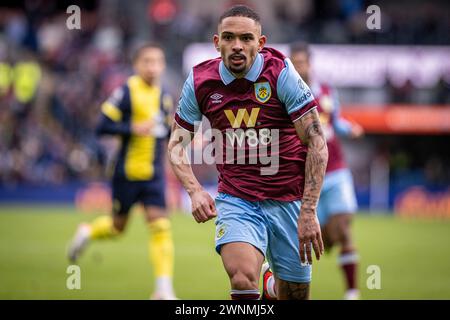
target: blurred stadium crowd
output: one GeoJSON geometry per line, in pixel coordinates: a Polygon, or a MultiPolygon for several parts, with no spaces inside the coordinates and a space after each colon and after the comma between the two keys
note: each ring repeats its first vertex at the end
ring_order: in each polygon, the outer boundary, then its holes
{"type": "MultiPolygon", "coordinates": [[[[182,57],[185,47],[192,42],[209,42],[215,30],[217,18],[225,7],[238,3],[245,3],[252,6],[261,14],[265,33],[270,35],[270,43],[287,43],[298,40],[330,44],[450,45],[448,7],[447,1],[376,1],[382,8],[382,29],[375,32],[368,30],[366,25],[368,1],[356,0],[313,1],[309,0],[208,1],[198,0],[136,0],[131,3],[117,0],[98,0],[94,1],[75,1],[81,8],[81,30],[69,30],[66,26],[66,9],[73,1],[5,1],[0,6],[0,186],[10,186],[23,183],[39,185],[62,184],[71,181],[96,181],[103,178],[106,155],[94,132],[100,104],[131,72],[129,61],[130,53],[139,41],[151,39],[160,42],[167,50],[168,68],[166,79],[174,95],[178,97],[185,75],[182,71],[182,57]]],[[[392,102],[414,104],[415,85],[409,81],[399,86],[388,82],[383,89],[392,102]]],[[[450,104],[449,77],[441,79],[435,87],[428,90],[429,104],[450,104]]],[[[433,157],[434,168],[442,166],[444,184],[448,183],[448,165],[446,155],[433,157]]],[[[415,150],[394,156],[392,161],[398,166],[413,162],[415,150]]]]}

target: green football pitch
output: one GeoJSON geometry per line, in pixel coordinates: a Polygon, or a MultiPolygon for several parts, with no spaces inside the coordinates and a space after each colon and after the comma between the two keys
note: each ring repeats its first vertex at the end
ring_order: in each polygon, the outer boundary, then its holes
{"type": "MultiPolygon", "coordinates": [[[[78,223],[92,220],[96,215],[81,214],[71,207],[47,206],[43,207],[3,206],[0,210],[0,299],[148,299],[153,287],[152,270],[148,261],[147,232],[142,216],[137,212],[132,215],[130,224],[125,234],[116,240],[93,243],[79,262],[81,274],[79,290],[69,290],[65,284],[70,276],[67,272],[66,247],[78,223]]],[[[363,299],[450,299],[450,221],[404,220],[388,215],[361,215],[356,216],[353,227],[355,240],[360,252],[359,282],[363,299]],[[371,264],[379,267],[381,288],[368,289],[367,282],[372,283],[374,274],[366,272],[371,264]]],[[[191,216],[179,213],[172,216],[173,221],[176,258],[174,285],[179,299],[228,299],[229,285],[220,258],[214,251],[214,223],[197,224],[191,216]]],[[[312,299],[342,299],[344,287],[341,273],[336,264],[338,251],[334,250],[318,262],[314,261],[313,268],[312,299]]]]}

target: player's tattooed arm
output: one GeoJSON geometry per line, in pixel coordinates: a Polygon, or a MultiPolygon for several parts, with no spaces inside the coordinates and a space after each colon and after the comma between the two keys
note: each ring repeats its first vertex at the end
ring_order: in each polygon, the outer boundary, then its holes
{"type": "Polygon", "coordinates": [[[313,109],[307,113],[295,123],[296,130],[302,142],[308,146],[308,150],[305,168],[305,184],[303,200],[303,207],[310,212],[316,208],[319,197],[328,160],[328,153],[326,139],[325,139],[317,110],[313,109]]]}
{"type": "Polygon", "coordinates": [[[208,193],[203,188],[193,173],[185,148],[190,144],[193,138],[194,134],[182,128],[174,121],[172,125],[171,134],[168,145],[168,157],[173,171],[191,198],[192,206],[192,214],[197,222],[205,222],[215,217],[216,215],[216,211],[214,201],[208,193]]]}
{"type": "Polygon", "coordinates": [[[317,206],[323,182],[328,160],[328,151],[325,137],[319,119],[319,115],[316,109],[313,109],[305,114],[305,115],[294,123],[297,133],[303,144],[307,145],[308,149],[305,167],[305,183],[298,229],[300,244],[300,257],[302,262],[305,263],[305,255],[309,263],[312,264],[311,249],[312,246],[318,260],[323,252],[323,243],[316,213],[317,206]]]}

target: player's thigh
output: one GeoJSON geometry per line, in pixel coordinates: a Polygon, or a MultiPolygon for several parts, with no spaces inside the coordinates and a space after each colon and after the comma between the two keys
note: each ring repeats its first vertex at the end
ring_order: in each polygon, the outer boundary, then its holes
{"type": "Polygon", "coordinates": [[[341,173],[341,177],[337,183],[327,192],[330,199],[328,206],[328,219],[326,223],[326,227],[327,233],[333,241],[344,241],[349,235],[352,218],[355,213],[356,213],[357,207],[356,197],[354,191],[353,184],[350,172],[345,171],[341,173]]]}
{"type": "Polygon", "coordinates": [[[353,184],[353,180],[351,174],[349,170],[339,170],[333,177],[333,184],[328,188],[327,193],[327,205],[328,215],[330,219],[333,215],[350,214],[354,214],[357,210],[357,204],[356,197],[353,184]]]}
{"type": "Polygon", "coordinates": [[[326,226],[327,234],[330,239],[334,242],[341,242],[350,239],[351,224],[353,218],[353,214],[349,213],[334,213],[330,218],[326,226]]]}
{"type": "Polygon", "coordinates": [[[329,207],[330,197],[327,189],[325,183],[322,189],[319,199],[316,212],[321,228],[323,229],[327,222],[329,218],[329,207]]]}
{"type": "Polygon", "coordinates": [[[311,265],[307,264],[301,264],[299,252],[298,225],[298,219],[300,212],[300,201],[284,202],[271,200],[267,200],[263,202],[264,204],[263,209],[265,216],[268,221],[267,225],[268,231],[268,244],[267,257],[270,265],[275,276],[280,279],[288,282],[299,283],[309,283],[311,280],[311,265]]]}
{"type": "Polygon", "coordinates": [[[258,206],[250,202],[224,193],[220,193],[215,200],[218,215],[215,222],[216,226],[216,234],[215,238],[216,246],[216,251],[221,255],[227,272],[233,276],[237,271],[252,275],[256,274],[258,279],[263,259],[267,249],[267,229],[263,218],[258,206]]]}
{"type": "Polygon", "coordinates": [[[350,170],[346,169],[340,169],[327,174],[325,178],[324,183],[320,197],[317,211],[320,224],[322,226],[326,225],[333,215],[345,213],[352,214],[356,212],[357,208],[357,203],[353,183],[353,179],[350,170]]]}
{"type": "Polygon", "coordinates": [[[334,243],[334,242],[327,227],[328,225],[328,224],[326,225],[321,225],[321,232],[322,240],[324,245],[324,249],[327,251],[328,251],[333,247],[334,243]]]}
{"type": "Polygon", "coordinates": [[[137,200],[138,195],[139,191],[139,187],[133,182],[122,179],[113,179],[112,184],[112,210],[114,227],[121,232],[125,229],[129,216],[129,212],[134,204],[137,200]]]}
{"type": "Polygon", "coordinates": [[[223,193],[219,193],[215,200],[217,213],[217,218],[215,222],[216,226],[216,233],[215,240],[217,253],[221,254],[222,246],[228,243],[237,242],[243,242],[251,244],[260,251],[264,255],[267,248],[267,229],[261,213],[257,206],[249,201],[223,193]]]}
{"type": "Polygon", "coordinates": [[[317,212],[318,219],[320,224],[322,237],[325,249],[328,250],[333,246],[333,242],[330,236],[327,228],[329,217],[329,206],[328,208],[329,200],[329,195],[327,187],[325,183],[322,189],[317,208],[316,212],[317,212]]]}
{"type": "Polygon", "coordinates": [[[168,215],[166,208],[165,189],[165,185],[163,179],[158,179],[156,180],[141,182],[141,186],[140,191],[138,198],[140,203],[144,206],[145,217],[148,222],[150,222],[163,217],[167,217],[168,215]]]}
{"type": "Polygon", "coordinates": [[[221,256],[224,267],[232,283],[236,287],[252,289],[252,287],[257,288],[258,285],[261,267],[264,261],[264,255],[256,248],[252,245],[246,242],[231,242],[223,245],[221,249],[221,256]]]}

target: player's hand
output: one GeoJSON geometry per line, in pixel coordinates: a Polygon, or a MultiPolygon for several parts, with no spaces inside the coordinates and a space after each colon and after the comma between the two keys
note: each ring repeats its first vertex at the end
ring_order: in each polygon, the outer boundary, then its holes
{"type": "Polygon", "coordinates": [[[313,261],[311,251],[311,247],[314,250],[317,260],[319,260],[324,251],[324,247],[319,223],[317,216],[314,211],[310,210],[302,210],[298,222],[299,251],[301,263],[307,263],[312,264],[313,261]]]}
{"type": "Polygon", "coordinates": [[[360,125],[356,123],[352,123],[351,133],[351,137],[354,138],[359,138],[363,136],[364,134],[364,129],[360,125]]]}
{"type": "Polygon", "coordinates": [[[199,223],[203,223],[217,216],[216,208],[215,207],[215,203],[209,193],[202,189],[191,194],[192,210],[192,214],[195,220],[199,223]]]}
{"type": "Polygon", "coordinates": [[[132,124],[131,130],[133,134],[140,136],[147,136],[151,135],[152,130],[154,125],[154,122],[150,120],[142,122],[132,124]]]}

